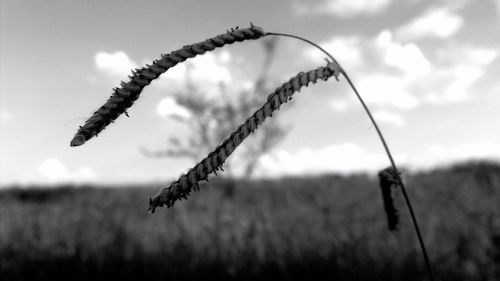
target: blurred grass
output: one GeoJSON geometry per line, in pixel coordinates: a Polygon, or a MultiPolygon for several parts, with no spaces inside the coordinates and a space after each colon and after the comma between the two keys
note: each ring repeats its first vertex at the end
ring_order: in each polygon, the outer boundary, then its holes
{"type": "MultiPolygon", "coordinates": [[[[279,180],[238,181],[236,192],[229,197],[224,191],[225,181],[217,178],[201,186],[201,191],[170,209],[161,208],[153,215],[146,212],[148,198],[158,191],[158,187],[142,186],[121,188],[78,187],[64,186],[50,189],[30,188],[0,190],[0,280],[102,280],[138,280],[148,278],[170,278],[180,280],[204,280],[211,277],[220,280],[244,280],[270,278],[277,280],[428,280],[420,251],[401,193],[396,191],[396,206],[400,213],[401,221],[398,232],[388,232],[377,178],[364,175],[345,176],[326,175],[307,178],[286,178],[279,180]]],[[[500,280],[500,166],[490,163],[469,163],[444,169],[407,176],[406,180],[438,280],[500,280]]]]}

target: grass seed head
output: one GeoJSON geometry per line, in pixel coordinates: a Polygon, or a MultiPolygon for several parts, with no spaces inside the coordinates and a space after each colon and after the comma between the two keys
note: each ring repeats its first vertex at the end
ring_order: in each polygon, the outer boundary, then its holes
{"type": "Polygon", "coordinates": [[[168,187],[161,190],[159,194],[149,200],[149,211],[154,212],[157,207],[167,206],[172,207],[177,200],[186,199],[192,190],[199,191],[199,181],[208,179],[208,175],[222,169],[224,162],[243,140],[270,116],[283,104],[287,102],[291,98],[294,93],[300,91],[301,87],[306,87],[311,83],[315,83],[320,79],[325,81],[334,75],[337,79],[339,67],[332,62],[328,62],[326,66],[317,68],[306,73],[302,72],[293,77],[269,95],[266,102],[256,111],[227,138],[216,148],[186,173],[168,187]]]}
{"type": "MultiPolygon", "coordinates": [[[[389,167],[379,172],[379,185],[381,189],[384,207],[386,214],[388,225],[389,230],[393,231],[397,229],[397,225],[399,221],[399,215],[397,209],[395,208],[394,201],[392,194],[392,187],[396,187],[400,185],[398,178],[399,175],[396,174],[392,167],[389,167]]],[[[400,174],[400,172],[397,173],[400,174]]]]}
{"type": "Polygon", "coordinates": [[[70,146],[80,146],[104,129],[130,107],[132,106],[135,100],[137,100],[144,87],[148,85],[155,79],[172,67],[188,59],[226,45],[247,40],[257,39],[265,35],[263,29],[252,24],[249,28],[234,28],[224,33],[195,44],[187,45],[180,49],[167,54],[161,55],[160,59],[154,61],[152,65],[148,65],[145,67],[133,69],[128,82],[121,82],[120,87],[114,89],[110,98],[85,122],[84,126],[80,127],[71,142],[70,146]]]}

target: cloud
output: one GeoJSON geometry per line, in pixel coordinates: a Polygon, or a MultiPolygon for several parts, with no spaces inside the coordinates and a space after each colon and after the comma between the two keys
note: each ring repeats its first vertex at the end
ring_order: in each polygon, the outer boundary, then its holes
{"type": "MultiPolygon", "coordinates": [[[[351,69],[358,67],[362,64],[362,60],[363,56],[362,51],[362,38],[358,36],[335,36],[326,41],[320,43],[319,45],[334,56],[338,60],[340,64],[351,69]]],[[[306,56],[307,56],[311,59],[319,60],[324,58],[326,56],[320,51],[314,47],[308,47],[305,51],[306,56]]]]}
{"type": "Polygon", "coordinates": [[[233,84],[240,85],[234,82],[232,72],[229,66],[232,59],[230,52],[226,51],[216,52],[208,53],[188,60],[184,63],[177,65],[169,70],[158,79],[157,83],[160,88],[168,90],[170,93],[191,95],[196,93],[192,92],[188,93],[186,90],[186,82],[190,80],[195,85],[198,90],[198,94],[202,94],[204,98],[215,100],[220,99],[222,93],[219,86],[223,83],[231,88],[233,84]]]}
{"type": "MultiPolygon", "coordinates": [[[[349,70],[355,69],[357,74],[356,83],[360,89],[363,96],[366,100],[377,105],[390,106],[401,109],[411,109],[416,107],[421,103],[412,93],[412,84],[420,79],[429,75],[432,65],[418,45],[413,43],[402,43],[396,40],[390,30],[383,30],[376,36],[372,38],[364,38],[360,36],[334,37],[320,44],[334,55],[345,68],[349,70]]],[[[304,53],[307,58],[319,59],[322,54],[312,48],[306,48],[304,53]]],[[[331,105],[333,110],[344,111],[348,109],[343,102],[336,100],[331,105]]]]}
{"type": "MultiPolygon", "coordinates": [[[[420,47],[414,43],[403,43],[393,36],[393,33],[387,29],[383,29],[379,34],[372,38],[367,38],[360,36],[335,36],[318,44],[329,52],[346,68],[351,69],[356,68],[361,71],[371,72],[382,64],[401,70],[404,75],[414,78],[427,74],[432,67],[431,63],[420,47]]],[[[303,52],[307,59],[313,59],[317,60],[323,58],[324,54],[314,47],[306,47],[303,52]]]]}
{"type": "Polygon", "coordinates": [[[379,123],[386,123],[399,128],[404,126],[405,122],[402,116],[396,113],[382,110],[380,110],[373,113],[373,115],[374,119],[379,123]]]}
{"type": "Polygon", "coordinates": [[[441,95],[441,100],[448,101],[465,101],[468,97],[468,91],[471,86],[483,75],[484,71],[480,67],[471,65],[460,65],[451,70],[450,72],[454,79],[444,90],[441,95]]]}
{"type": "MultiPolygon", "coordinates": [[[[157,113],[163,117],[173,117],[179,119],[191,118],[191,114],[185,107],[178,103],[174,97],[177,96],[181,99],[186,96],[217,102],[221,100],[224,91],[221,91],[221,82],[233,92],[231,88],[241,86],[237,83],[233,83],[233,76],[229,66],[233,57],[229,51],[224,50],[220,52],[207,53],[191,59],[170,69],[158,79],[158,86],[163,89],[166,89],[171,96],[165,98],[160,101],[157,106],[157,113]],[[186,84],[190,80],[195,89],[189,90],[186,84]],[[235,84],[238,86],[231,86],[235,84]]],[[[223,98],[231,98],[226,96],[223,98]]]]}
{"type": "Polygon", "coordinates": [[[474,160],[496,160],[500,159],[500,149],[498,144],[490,142],[481,142],[475,143],[467,142],[463,142],[454,145],[432,144],[425,147],[419,152],[412,155],[407,158],[408,166],[417,169],[430,169],[438,166],[447,165],[459,162],[474,160]]]}
{"type": "MultiPolygon", "coordinates": [[[[439,47],[423,49],[416,43],[404,43],[389,30],[383,30],[374,37],[353,36],[333,37],[320,44],[333,53],[344,66],[345,60],[348,73],[354,66],[356,74],[354,82],[360,90],[361,94],[369,104],[381,106],[386,110],[390,108],[403,109],[412,109],[425,103],[442,104],[467,101],[472,95],[472,89],[476,82],[487,74],[487,69],[500,55],[500,50],[469,44],[443,44],[439,47]]],[[[304,59],[317,59],[321,58],[321,53],[308,47],[303,50],[304,59]]],[[[336,99],[330,103],[332,110],[345,111],[349,109],[344,101],[336,99]]]]}
{"type": "Polygon", "coordinates": [[[324,0],[319,3],[312,3],[307,0],[307,3],[295,2],[293,7],[296,14],[299,15],[303,15],[328,14],[345,18],[351,18],[360,15],[368,15],[377,14],[383,11],[391,4],[392,0],[324,0]]]}
{"type": "Polygon", "coordinates": [[[88,182],[96,180],[96,175],[92,169],[86,166],[84,166],[75,171],[71,171],[59,160],[55,158],[46,158],[39,166],[38,171],[42,182],[50,184],[60,183],[77,182],[88,182]]]}
{"type": "Polygon", "coordinates": [[[231,72],[227,65],[231,62],[231,54],[227,51],[222,51],[217,54],[215,53],[208,53],[188,60],[184,63],[176,66],[166,72],[164,78],[166,83],[167,79],[170,84],[172,80],[179,81],[184,81],[187,77],[188,72],[190,77],[194,82],[201,83],[213,83],[211,84],[222,82],[230,83],[232,79],[231,72]]]}
{"type": "MultiPolygon", "coordinates": [[[[189,78],[198,85],[203,85],[207,94],[214,94],[219,89],[215,89],[221,82],[228,83],[232,81],[231,71],[228,66],[232,59],[231,53],[226,50],[221,50],[198,56],[188,60],[169,69],[165,74],[161,75],[155,83],[161,88],[178,89],[185,87],[185,83],[189,72],[189,78]]],[[[131,74],[131,70],[140,66],[123,51],[119,51],[112,53],[108,53],[101,51],[95,54],[95,65],[101,72],[113,77],[124,79],[131,74]]],[[[150,64],[153,60],[145,58],[140,61],[142,65],[150,64]]],[[[90,83],[95,83],[96,77],[90,75],[89,80],[90,83]]]]}
{"type": "Polygon", "coordinates": [[[65,166],[58,160],[54,158],[49,158],[45,160],[44,160],[40,166],[39,167],[39,172],[41,176],[49,181],[54,182],[66,181],[69,180],[69,172],[65,166]]]}
{"type": "Polygon", "coordinates": [[[126,53],[122,51],[118,51],[113,53],[108,53],[101,51],[96,54],[94,60],[97,68],[103,72],[111,76],[117,76],[126,77],[131,74],[131,69],[137,68],[137,64],[131,59],[129,57],[126,53]]]}
{"type": "MultiPolygon", "coordinates": [[[[231,83],[232,79],[231,71],[228,66],[232,59],[231,53],[227,49],[206,54],[190,59],[183,63],[175,66],[159,77],[156,83],[160,88],[167,89],[175,92],[185,88],[185,84],[188,78],[189,72],[189,78],[196,85],[201,87],[204,97],[217,98],[220,94],[219,84],[222,82],[227,83],[231,83]]],[[[131,70],[138,67],[137,63],[130,58],[125,52],[119,51],[112,53],[101,52],[95,54],[95,63],[97,68],[102,72],[110,76],[124,79],[131,74],[131,70]]],[[[160,101],[157,107],[157,113],[161,116],[172,116],[180,118],[189,118],[190,114],[185,108],[176,103],[174,99],[170,98],[165,98],[160,101]]],[[[152,59],[144,59],[140,61],[144,65],[153,61],[152,59]]],[[[96,78],[92,75],[89,82],[95,83],[96,78]]]]}
{"type": "Polygon", "coordinates": [[[385,64],[401,70],[408,79],[412,79],[418,77],[428,74],[431,68],[431,64],[419,47],[413,43],[403,44],[394,40],[392,33],[388,30],[384,30],[375,38],[375,44],[385,64]]]}
{"type": "MultiPolygon", "coordinates": [[[[398,108],[412,108],[424,102],[438,103],[461,102],[468,100],[471,96],[471,88],[479,79],[485,75],[487,67],[499,56],[499,50],[472,45],[456,44],[449,44],[434,49],[427,55],[416,43],[403,43],[388,30],[383,30],[373,41],[374,56],[381,58],[380,62],[382,66],[388,66],[392,69],[398,69],[398,74],[383,68],[370,70],[371,66],[367,65],[365,73],[376,72],[383,76],[382,80],[377,81],[366,76],[361,76],[362,83],[366,84],[364,88],[368,91],[371,86],[380,91],[384,89],[394,94],[387,94],[389,97],[378,96],[379,100],[374,103],[390,103],[389,98],[398,108]],[[401,100],[392,100],[389,95],[401,100]],[[428,56],[432,58],[433,63],[427,58],[428,56]],[[392,82],[390,87],[386,82],[392,82]],[[396,95],[396,92],[401,92],[401,95],[396,95]]],[[[366,56],[368,52],[364,50],[363,55],[366,56]]]]}
{"type": "MultiPolygon", "coordinates": [[[[417,44],[411,43],[404,44],[400,42],[395,38],[390,30],[382,30],[379,34],[364,44],[365,48],[364,55],[368,57],[370,54],[372,63],[368,64],[364,67],[364,71],[358,80],[358,84],[362,95],[367,102],[376,105],[401,109],[413,109],[420,105],[420,100],[413,94],[414,90],[412,84],[428,75],[432,68],[431,64],[423,52],[417,44]]],[[[401,126],[401,122],[392,118],[393,125],[401,126]]],[[[388,114],[382,114],[383,118],[388,118],[388,114]]]]}
{"type": "Polygon", "coordinates": [[[499,55],[499,51],[496,49],[477,46],[472,45],[468,44],[469,45],[454,46],[456,45],[449,45],[437,51],[437,58],[444,64],[449,64],[447,65],[463,63],[470,65],[486,66],[492,63],[499,55]]]}
{"type": "Polygon", "coordinates": [[[286,175],[317,174],[332,172],[347,173],[357,171],[374,171],[386,165],[387,165],[385,156],[381,154],[375,154],[369,153],[360,147],[352,143],[343,143],[345,144],[332,145],[317,149],[305,148],[293,153],[283,150],[261,157],[260,164],[259,176],[275,176],[286,175]]]}
{"type": "Polygon", "coordinates": [[[365,101],[368,103],[384,106],[390,106],[401,109],[412,109],[419,105],[419,101],[407,91],[404,81],[396,76],[385,74],[373,74],[362,76],[357,83],[361,94],[365,101]]]}
{"type": "Polygon", "coordinates": [[[462,17],[448,9],[444,8],[434,8],[429,10],[422,15],[409,22],[409,23],[399,28],[396,33],[397,33],[398,38],[405,40],[413,40],[428,37],[441,38],[443,39],[451,37],[459,31],[465,22],[462,17]]]}
{"type": "Polygon", "coordinates": [[[427,101],[434,103],[439,103],[460,102],[468,100],[471,96],[471,87],[482,77],[486,74],[486,68],[496,60],[500,54],[498,50],[494,49],[468,45],[459,47],[453,46],[449,46],[438,51],[437,58],[442,64],[434,72],[435,78],[446,82],[441,85],[436,85],[436,89],[427,91],[427,101]]]}
{"type": "Polygon", "coordinates": [[[351,104],[349,100],[341,99],[336,99],[338,98],[334,99],[330,102],[331,108],[338,112],[344,112],[348,110],[351,104]]]}
{"type": "MultiPolygon", "coordinates": [[[[346,174],[356,172],[375,172],[389,165],[387,157],[384,153],[372,153],[367,151],[355,144],[348,142],[347,143],[332,145],[316,149],[306,148],[301,149],[293,153],[283,150],[274,152],[263,156],[260,161],[257,176],[266,177],[272,177],[288,175],[314,175],[333,172],[346,174]]],[[[496,160],[500,159],[500,148],[497,143],[487,142],[473,143],[467,142],[452,145],[432,144],[410,154],[402,153],[398,153],[394,154],[398,166],[411,168],[416,170],[431,169],[438,166],[473,160],[496,160]]]]}
{"type": "Polygon", "coordinates": [[[231,62],[232,57],[230,52],[226,50],[222,50],[219,55],[218,58],[220,62],[226,64],[231,62]]]}
{"type": "Polygon", "coordinates": [[[165,117],[169,116],[174,117],[184,118],[186,119],[191,117],[191,113],[184,107],[178,104],[174,98],[172,97],[165,97],[167,98],[162,99],[158,105],[157,108],[157,112],[159,116],[165,117]]]}

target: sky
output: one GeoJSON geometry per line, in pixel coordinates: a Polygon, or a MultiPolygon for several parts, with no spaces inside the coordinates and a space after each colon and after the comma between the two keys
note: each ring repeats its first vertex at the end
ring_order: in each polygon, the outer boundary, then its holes
{"type": "MultiPolygon", "coordinates": [[[[38,184],[77,183],[134,183],[172,180],[197,163],[191,159],[145,157],[140,148],[164,148],[170,136],[185,136],[188,130],[172,116],[190,117],[172,97],[172,93],[182,90],[187,64],[181,64],[168,71],[146,88],[129,112],[130,118],[120,117],[97,137],[79,147],[70,147],[69,143],[79,126],[104,103],[121,80],[126,80],[132,68],[150,63],[161,55],[220,34],[233,27],[248,27],[251,22],[267,31],[296,34],[312,40],[334,55],[353,80],[381,128],[399,166],[412,170],[424,170],[466,160],[500,160],[500,115],[498,111],[500,104],[500,1],[446,0],[431,1],[415,0],[319,0],[309,1],[287,0],[263,1],[222,0],[202,1],[8,1],[0,1],[0,186],[38,184]]],[[[326,173],[374,172],[390,164],[373,127],[345,80],[319,82],[296,94],[293,104],[287,104],[273,117],[289,129],[286,138],[260,160],[256,175],[266,177],[326,173]]],[[[223,81],[235,96],[255,80],[263,63],[264,51],[261,40],[233,44],[190,60],[193,80],[215,99],[221,98],[216,86],[223,81]]],[[[277,87],[297,73],[325,65],[324,54],[302,42],[288,38],[277,40],[277,52],[268,74],[277,87]]]]}

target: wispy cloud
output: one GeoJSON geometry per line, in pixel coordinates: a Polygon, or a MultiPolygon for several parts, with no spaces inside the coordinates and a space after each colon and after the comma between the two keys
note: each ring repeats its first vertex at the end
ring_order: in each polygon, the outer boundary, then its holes
{"type": "Polygon", "coordinates": [[[487,67],[496,60],[499,55],[499,51],[495,49],[469,45],[456,47],[452,45],[443,48],[437,51],[437,58],[440,62],[440,66],[436,68],[434,72],[436,79],[440,79],[448,82],[436,85],[434,89],[429,89],[427,95],[427,100],[433,103],[461,102],[471,98],[471,88],[479,79],[485,75],[487,67]]]}
{"type": "Polygon", "coordinates": [[[343,112],[347,111],[350,107],[351,102],[350,101],[350,100],[335,98],[331,100],[330,104],[332,109],[338,112],[343,112]]]}
{"type": "Polygon", "coordinates": [[[233,72],[230,67],[232,63],[232,57],[230,51],[222,50],[224,51],[208,53],[190,59],[183,64],[177,65],[158,78],[157,85],[161,88],[167,90],[168,94],[183,95],[203,94],[203,98],[215,100],[221,99],[221,83],[225,85],[230,85],[235,84],[233,72]],[[187,81],[191,81],[195,87],[202,92],[190,92],[186,90],[186,85],[187,81]]]}
{"type": "MultiPolygon", "coordinates": [[[[362,65],[363,61],[363,48],[362,50],[363,39],[359,36],[351,35],[353,36],[335,36],[325,41],[321,42],[321,46],[339,60],[342,65],[350,69],[358,67],[362,65]]],[[[309,58],[317,60],[323,59],[325,55],[317,49],[313,47],[306,49],[305,53],[309,58]]]]}
{"type": "MultiPolygon", "coordinates": [[[[425,103],[442,104],[467,101],[473,94],[471,89],[477,81],[486,75],[487,68],[498,58],[500,52],[496,49],[467,44],[445,44],[441,47],[422,49],[419,44],[412,42],[404,43],[398,36],[394,36],[390,30],[386,29],[371,38],[359,36],[341,37],[336,36],[326,40],[321,45],[327,50],[332,52],[349,72],[354,67],[357,74],[356,83],[366,101],[385,108],[392,107],[396,109],[412,109],[425,103]],[[342,62],[347,61],[347,66],[342,62]]],[[[333,110],[344,111],[348,109],[342,102],[336,100],[331,103],[333,110]]],[[[311,48],[304,49],[305,58],[321,56],[311,48]]]]}
{"type": "Polygon", "coordinates": [[[39,182],[49,183],[48,184],[65,183],[74,182],[72,183],[90,182],[95,181],[97,177],[94,171],[90,167],[84,166],[75,171],[70,171],[59,159],[50,157],[46,159],[39,165],[38,170],[39,174],[41,178],[39,182]]]}
{"type": "MultiPolygon", "coordinates": [[[[203,92],[204,96],[214,98],[220,94],[219,87],[220,82],[229,83],[233,80],[229,65],[232,59],[231,54],[227,49],[219,52],[209,53],[191,59],[170,69],[155,82],[159,87],[171,90],[171,93],[179,93],[183,88],[185,91],[185,84],[188,78],[196,85],[203,86],[203,92]]],[[[107,75],[117,78],[124,79],[131,74],[131,70],[138,67],[138,64],[133,60],[123,51],[119,51],[112,53],[101,52],[95,54],[95,64],[98,69],[107,75]]],[[[157,108],[157,114],[163,117],[168,116],[179,118],[189,118],[190,114],[186,109],[177,103],[173,97],[166,97],[159,102],[157,108]]],[[[141,64],[151,63],[152,59],[143,59],[141,64]]],[[[188,95],[194,93],[186,92],[188,95]]]]}
{"type": "Polygon", "coordinates": [[[432,8],[398,29],[396,33],[398,38],[406,40],[414,40],[426,37],[442,38],[442,39],[451,37],[459,31],[465,23],[462,17],[448,8],[432,8]]]}
{"type": "Polygon", "coordinates": [[[390,124],[391,125],[398,128],[402,127],[405,125],[405,121],[401,115],[393,112],[383,110],[379,110],[375,112],[374,111],[373,116],[377,122],[382,123],[390,124]]]}
{"type": "MultiPolygon", "coordinates": [[[[395,38],[390,30],[384,30],[375,36],[370,38],[359,36],[340,37],[336,36],[324,41],[320,45],[333,54],[348,71],[356,70],[357,74],[356,83],[368,102],[382,106],[389,106],[401,109],[411,109],[417,107],[421,101],[412,92],[412,84],[423,77],[427,77],[432,67],[431,63],[418,45],[414,43],[402,43],[395,38]]],[[[305,55],[309,58],[313,56],[317,59],[321,55],[311,48],[306,48],[305,55]]],[[[331,105],[334,110],[346,110],[347,108],[336,101],[331,105]]]]}
{"type": "Polygon", "coordinates": [[[431,64],[418,45],[411,43],[404,44],[399,42],[394,39],[392,33],[388,30],[384,30],[375,38],[375,44],[380,55],[383,59],[383,63],[389,66],[391,66],[402,71],[406,79],[413,79],[428,74],[431,69],[431,64]]]}
{"type": "Polygon", "coordinates": [[[312,3],[311,1],[303,2],[295,2],[293,6],[295,13],[299,15],[322,14],[328,14],[340,17],[349,18],[361,15],[370,15],[380,13],[386,9],[391,4],[392,0],[322,0],[324,1],[312,3]]]}
{"type": "Polygon", "coordinates": [[[372,154],[355,144],[351,143],[343,143],[316,149],[309,148],[305,148],[293,153],[283,150],[267,155],[262,158],[260,163],[261,167],[259,174],[263,176],[293,175],[306,174],[316,174],[330,172],[344,172],[342,173],[357,171],[374,171],[384,166],[386,160],[384,154],[372,154]]]}
{"type": "Polygon", "coordinates": [[[172,81],[177,82],[184,82],[189,75],[192,80],[198,83],[204,83],[217,84],[221,82],[225,82],[227,83],[231,82],[233,77],[229,68],[229,64],[231,63],[231,55],[229,51],[225,50],[217,53],[209,53],[190,59],[185,63],[178,65],[168,71],[159,79],[165,82],[171,83],[172,81]]]}
{"type": "MultiPolygon", "coordinates": [[[[158,85],[169,87],[183,85],[188,76],[194,81],[199,84],[207,84],[216,85],[221,82],[229,83],[232,79],[231,71],[228,66],[231,62],[231,53],[226,50],[217,52],[209,53],[188,60],[184,63],[177,65],[158,78],[158,85]]],[[[118,51],[111,53],[100,51],[94,56],[94,60],[96,68],[107,75],[124,79],[131,74],[131,70],[141,65],[137,64],[125,51],[118,51]]],[[[150,64],[154,59],[145,58],[141,60],[142,65],[150,64]]],[[[91,82],[95,82],[95,77],[93,77],[91,82]]]]}
{"type": "Polygon", "coordinates": [[[416,154],[411,155],[407,158],[407,162],[411,167],[419,169],[429,169],[441,165],[446,165],[459,162],[474,160],[482,160],[487,159],[491,160],[500,158],[500,149],[498,144],[490,142],[477,142],[479,143],[461,142],[463,143],[451,144],[429,144],[416,154]]]}
{"type": "Polygon", "coordinates": [[[419,105],[419,100],[407,91],[405,83],[401,78],[388,74],[374,74],[362,76],[358,81],[359,88],[366,102],[382,106],[391,106],[400,109],[413,109],[419,105]]]}
{"type": "MultiPolygon", "coordinates": [[[[338,144],[315,149],[309,148],[304,148],[296,152],[291,153],[285,150],[281,150],[264,156],[261,160],[258,175],[266,177],[271,176],[318,174],[332,172],[344,173],[355,172],[374,172],[379,170],[384,167],[389,165],[387,157],[384,153],[371,153],[356,144],[350,143],[338,144]]],[[[418,170],[425,169],[429,169],[441,165],[446,165],[462,161],[485,159],[496,159],[500,158],[500,150],[498,145],[490,142],[476,143],[469,143],[465,142],[451,145],[433,144],[427,146],[410,154],[393,153],[399,166],[418,170]]]]}
{"type": "Polygon", "coordinates": [[[160,101],[157,107],[157,111],[158,115],[163,117],[186,118],[190,118],[191,114],[186,108],[178,104],[174,98],[172,97],[166,97],[160,101]]]}
{"type": "Polygon", "coordinates": [[[114,76],[121,76],[124,78],[131,74],[131,70],[137,67],[137,65],[126,53],[122,51],[118,51],[113,53],[109,53],[100,51],[95,54],[94,60],[97,68],[103,72],[109,75],[114,76]]]}

